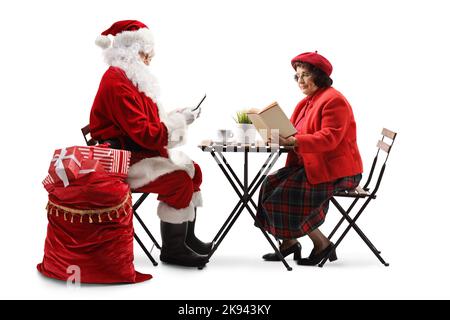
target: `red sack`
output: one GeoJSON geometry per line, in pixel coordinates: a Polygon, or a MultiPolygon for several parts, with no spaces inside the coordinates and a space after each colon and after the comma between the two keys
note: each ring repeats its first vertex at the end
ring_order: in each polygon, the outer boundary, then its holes
{"type": "Polygon", "coordinates": [[[132,206],[131,196],[129,186],[123,181],[123,177],[118,177],[106,172],[92,172],[72,182],[68,187],[64,187],[62,182],[46,185],[46,189],[49,193],[49,200],[47,208],[48,218],[48,227],[43,260],[37,267],[43,275],[61,280],[73,278],[72,274],[73,266],[79,267],[81,283],[134,283],[152,279],[151,275],[138,273],[134,268],[133,242],[134,236],[132,206]]]}

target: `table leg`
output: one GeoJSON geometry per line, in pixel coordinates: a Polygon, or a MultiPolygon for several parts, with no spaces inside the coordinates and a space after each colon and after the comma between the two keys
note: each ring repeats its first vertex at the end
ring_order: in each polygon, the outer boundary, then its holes
{"type": "Polygon", "coordinates": [[[233,213],[230,215],[227,221],[222,227],[221,231],[217,234],[218,239],[216,243],[215,241],[214,244],[213,248],[208,256],[209,259],[215,252],[234,224],[239,217],[243,210],[245,206],[240,203],[237,206],[238,208],[240,204],[240,207],[233,217],[233,213]],[[219,233],[223,231],[222,235],[219,233]],[[228,220],[229,222],[227,226],[227,224],[228,220]],[[220,234],[220,237],[218,237],[219,235],[220,234]]]}
{"type": "MultiPolygon", "coordinates": [[[[256,175],[250,184],[249,188],[251,195],[253,195],[278,159],[281,154],[282,153],[274,152],[269,154],[269,156],[256,175]],[[276,158],[271,162],[270,161],[276,154],[276,158]],[[260,178],[261,174],[264,175],[260,178]],[[254,186],[256,182],[256,187],[254,186]]],[[[220,154],[223,163],[231,174],[237,183],[240,187],[242,191],[244,191],[244,187],[237,176],[232,168],[226,160],[222,153],[218,152],[220,154]]],[[[255,210],[258,208],[256,204],[251,197],[250,200],[255,210]]],[[[215,160],[219,163],[217,159],[215,160]]]]}
{"type": "MultiPolygon", "coordinates": [[[[241,199],[236,205],[224,224],[222,226],[219,231],[214,238],[214,245],[212,250],[209,255],[210,258],[215,252],[239,216],[243,209],[243,205],[238,211],[242,201],[241,199]]],[[[230,183],[237,194],[242,200],[242,196],[235,184],[226,170],[223,163],[227,163],[225,157],[219,152],[221,160],[216,155],[214,151],[211,151],[211,154],[219,166],[219,167],[230,183]]]]}
{"type": "MultiPolygon", "coordinates": [[[[258,220],[257,220],[256,216],[248,204],[250,197],[248,190],[248,150],[244,150],[244,196],[242,200],[243,204],[253,219],[255,223],[261,231],[280,259],[288,271],[291,271],[292,269],[286,261],[282,255],[278,248],[273,242],[266,230],[264,230],[262,226],[258,220]]],[[[253,193],[255,192],[260,183],[256,183],[254,190],[253,188],[253,193]]],[[[274,160],[276,161],[280,154],[274,160]]],[[[276,162],[272,162],[272,165],[276,162]]]]}
{"type": "Polygon", "coordinates": [[[255,222],[257,226],[261,231],[274,250],[278,257],[282,262],[288,271],[292,271],[292,267],[290,267],[276,245],[275,245],[270,237],[267,232],[263,228],[261,224],[257,219],[255,215],[252,211],[250,207],[248,205],[246,206],[247,210],[255,222]]]}
{"type": "Polygon", "coordinates": [[[275,159],[273,157],[274,153],[270,155],[251,183],[249,188],[248,183],[248,151],[244,151],[244,183],[242,184],[232,168],[228,163],[222,153],[218,151],[219,158],[212,149],[211,154],[230,183],[240,199],[225,222],[220,229],[213,240],[215,245],[212,251],[210,252],[209,257],[213,255],[236,221],[244,209],[245,207],[265,237],[289,272],[292,270],[280,252],[267,233],[262,227],[249,205],[249,201],[256,210],[257,206],[252,197],[281,154],[281,152],[276,153],[275,159]],[[236,185],[237,183],[243,192],[242,194],[236,185]],[[236,183],[232,180],[231,176],[236,180],[236,183]],[[227,168],[231,175],[227,172],[227,168]]]}

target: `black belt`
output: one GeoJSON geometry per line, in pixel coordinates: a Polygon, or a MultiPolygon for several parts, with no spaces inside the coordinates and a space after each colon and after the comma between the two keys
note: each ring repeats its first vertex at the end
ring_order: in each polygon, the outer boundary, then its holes
{"type": "Polygon", "coordinates": [[[102,144],[108,143],[110,147],[110,148],[117,149],[122,149],[122,146],[119,140],[117,139],[109,139],[105,140],[100,140],[99,143],[102,144]]]}
{"type": "Polygon", "coordinates": [[[127,150],[132,152],[136,152],[143,151],[144,149],[129,138],[124,138],[122,143],[120,139],[112,139],[100,140],[99,143],[108,143],[110,146],[110,148],[117,149],[127,150]]]}

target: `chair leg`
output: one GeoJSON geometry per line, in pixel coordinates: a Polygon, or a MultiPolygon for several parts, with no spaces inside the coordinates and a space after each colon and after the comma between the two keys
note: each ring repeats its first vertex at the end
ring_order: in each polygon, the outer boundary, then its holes
{"type": "MultiPolygon", "coordinates": [[[[328,237],[329,241],[336,232],[340,226],[347,218],[347,217],[351,219],[349,215],[354,206],[359,199],[359,198],[355,199],[351,205],[345,212],[345,215],[344,212],[343,214],[344,210],[340,205],[335,198],[330,199],[332,202],[341,213],[343,216],[333,230],[328,237]]],[[[371,247],[380,254],[381,253],[372,243],[366,236],[365,238],[370,245],[369,246],[371,247]]],[[[356,222],[362,212],[361,209],[360,211],[355,217],[352,222],[356,222]]],[[[355,227],[359,229],[358,225],[355,227]]],[[[369,200],[368,199],[367,204],[369,200]]]]}
{"type": "MultiPolygon", "coordinates": [[[[336,207],[347,221],[349,224],[333,247],[336,248],[347,234],[352,227],[371,250],[383,265],[388,266],[390,265],[381,257],[380,252],[372,243],[362,231],[356,224],[356,221],[359,217],[370,201],[370,198],[365,202],[353,219],[349,216],[348,212],[345,211],[335,198],[332,198],[331,201],[336,207]]],[[[323,266],[329,258],[326,255],[319,265],[319,267],[323,267],[323,266]]]]}
{"type": "Polygon", "coordinates": [[[158,264],[154,258],[152,256],[143,243],[138,236],[134,232],[134,237],[135,239],[138,243],[144,252],[150,260],[154,266],[157,266],[158,264]]]}
{"type": "Polygon", "coordinates": [[[133,207],[132,205],[134,217],[135,216],[139,223],[150,238],[156,247],[157,249],[161,250],[161,247],[155,238],[145,224],[138,214],[137,210],[143,202],[148,196],[150,194],[146,193],[143,193],[133,205],[133,207]]]}
{"type": "Polygon", "coordinates": [[[137,213],[138,212],[134,211],[134,215],[140,224],[152,241],[157,249],[161,250],[161,247],[157,241],[147,227],[143,221],[137,213]]]}
{"type": "MultiPolygon", "coordinates": [[[[343,216],[332,231],[328,237],[329,241],[330,240],[340,227],[345,220],[345,217],[343,216]]],[[[347,213],[348,215],[358,201],[359,199],[360,198],[356,198],[352,203],[348,209],[347,208],[347,213]]]]}
{"type": "Polygon", "coordinates": [[[356,224],[356,221],[367,206],[371,199],[372,198],[370,198],[366,200],[366,201],[355,216],[356,217],[352,220],[346,211],[345,213],[345,211],[335,199],[333,203],[337,206],[339,206],[338,208],[349,223],[349,225],[344,232],[345,232],[345,234],[353,227],[355,231],[359,234],[362,239],[371,250],[376,256],[383,265],[388,266],[389,266],[380,255],[381,251],[378,250],[368,238],[361,230],[356,224]]]}

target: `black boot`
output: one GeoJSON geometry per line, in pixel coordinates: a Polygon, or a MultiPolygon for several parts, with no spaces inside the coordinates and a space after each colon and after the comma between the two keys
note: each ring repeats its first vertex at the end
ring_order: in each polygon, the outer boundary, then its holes
{"type": "Polygon", "coordinates": [[[193,222],[189,221],[188,224],[187,234],[186,238],[186,242],[187,246],[197,253],[203,255],[208,255],[213,247],[213,243],[211,242],[205,243],[198,239],[195,235],[194,228],[195,230],[195,223],[196,219],[195,217],[193,222]]]}
{"type": "Polygon", "coordinates": [[[205,255],[200,255],[193,251],[188,247],[186,246],[185,242],[187,230],[187,221],[180,224],[173,224],[161,221],[161,231],[162,245],[160,257],[161,261],[171,264],[193,267],[203,267],[208,261],[208,257],[205,255]]]}

